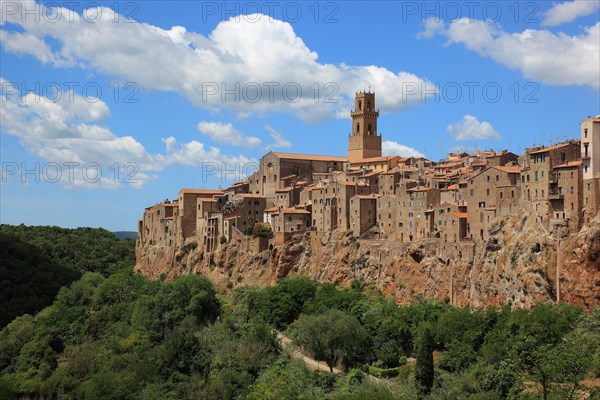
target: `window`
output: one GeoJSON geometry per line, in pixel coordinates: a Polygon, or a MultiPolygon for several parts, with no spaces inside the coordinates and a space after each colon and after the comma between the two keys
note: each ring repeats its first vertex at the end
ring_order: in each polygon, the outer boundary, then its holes
{"type": "Polygon", "coordinates": [[[487,182],[491,181],[490,180],[489,174],[486,178],[487,182]]]}
{"type": "Polygon", "coordinates": [[[473,189],[470,189],[470,196],[473,196],[474,194],[474,193],[473,189]]]}
{"type": "Polygon", "coordinates": [[[535,171],[535,182],[539,181],[538,180],[538,171],[535,171]]]}
{"type": "Polygon", "coordinates": [[[560,158],[562,162],[565,162],[566,160],[566,154],[565,152],[561,152],[560,154],[560,158]]]}
{"type": "Polygon", "coordinates": [[[587,138],[588,136],[588,130],[586,127],[584,130],[584,137],[587,138]]]}
{"type": "Polygon", "coordinates": [[[572,186],[571,185],[570,190],[571,194],[574,194],[574,187],[572,186]]]}
{"type": "Polygon", "coordinates": [[[487,203],[483,202],[479,202],[479,208],[485,208],[485,204],[487,203]]]}
{"type": "Polygon", "coordinates": [[[500,192],[500,199],[504,198],[503,197],[503,192],[500,192]]]}
{"type": "Polygon", "coordinates": [[[511,190],[511,198],[514,198],[514,190],[511,190]]]}
{"type": "Polygon", "coordinates": [[[500,181],[499,180],[499,175],[496,175],[496,182],[500,181]]]}

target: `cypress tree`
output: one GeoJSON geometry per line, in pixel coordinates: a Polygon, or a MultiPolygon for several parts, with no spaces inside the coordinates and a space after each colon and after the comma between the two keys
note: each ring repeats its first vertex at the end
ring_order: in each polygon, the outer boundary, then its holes
{"type": "Polygon", "coordinates": [[[430,393],[433,385],[434,379],[433,346],[433,341],[431,335],[429,324],[425,323],[420,328],[420,333],[419,342],[416,349],[416,357],[415,380],[419,397],[421,400],[430,393]]]}

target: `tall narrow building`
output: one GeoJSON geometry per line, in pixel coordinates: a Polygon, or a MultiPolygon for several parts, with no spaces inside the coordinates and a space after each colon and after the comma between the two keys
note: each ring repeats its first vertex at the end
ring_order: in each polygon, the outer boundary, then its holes
{"type": "Polygon", "coordinates": [[[584,222],[588,222],[598,214],[600,210],[600,114],[594,118],[590,117],[586,118],[581,124],[581,154],[583,174],[583,187],[584,222]]]}
{"type": "Polygon", "coordinates": [[[382,142],[381,137],[377,131],[377,121],[379,113],[375,108],[375,94],[370,92],[357,92],[355,99],[355,109],[351,111],[352,123],[352,131],[349,136],[348,141],[348,161],[352,163],[366,158],[381,157],[382,153],[382,142]]]}

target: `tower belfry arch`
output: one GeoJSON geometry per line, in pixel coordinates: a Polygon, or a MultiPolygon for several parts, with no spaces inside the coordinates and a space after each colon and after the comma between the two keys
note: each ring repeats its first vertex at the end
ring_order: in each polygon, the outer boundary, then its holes
{"type": "Polygon", "coordinates": [[[377,121],[379,116],[379,112],[375,107],[375,94],[369,91],[367,92],[357,92],[355,98],[355,108],[351,111],[352,123],[352,131],[349,136],[348,141],[348,158],[350,163],[366,158],[381,157],[382,153],[381,146],[382,142],[381,137],[377,130],[377,121]]]}

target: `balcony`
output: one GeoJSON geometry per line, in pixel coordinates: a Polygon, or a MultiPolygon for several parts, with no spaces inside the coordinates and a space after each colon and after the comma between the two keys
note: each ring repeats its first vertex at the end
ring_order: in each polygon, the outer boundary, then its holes
{"type": "Polygon", "coordinates": [[[549,221],[550,226],[568,226],[568,224],[569,218],[551,218],[549,221]]]}
{"type": "Polygon", "coordinates": [[[548,196],[549,200],[552,201],[564,200],[564,195],[561,193],[549,193],[548,196]]]}

